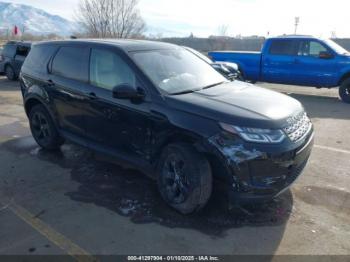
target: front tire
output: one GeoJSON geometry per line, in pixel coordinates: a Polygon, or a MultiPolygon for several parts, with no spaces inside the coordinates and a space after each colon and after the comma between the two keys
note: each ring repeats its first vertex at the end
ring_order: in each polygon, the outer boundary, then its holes
{"type": "Polygon", "coordinates": [[[199,210],[205,205],[211,196],[212,188],[212,175],[210,165],[208,161],[204,156],[199,154],[192,146],[181,143],[168,145],[163,151],[158,166],[158,187],[161,194],[166,203],[182,214],[189,214],[199,210]]]}
{"type": "Polygon", "coordinates": [[[242,72],[239,70],[238,73],[237,80],[244,82],[246,81],[244,77],[242,72]]]}
{"type": "Polygon", "coordinates": [[[5,74],[8,79],[8,80],[13,81],[15,81],[17,78],[16,74],[12,66],[11,65],[7,65],[5,68],[5,74]]]}
{"type": "Polygon", "coordinates": [[[339,88],[339,95],[343,102],[348,103],[350,103],[350,78],[343,81],[339,88]]]}
{"type": "Polygon", "coordinates": [[[51,117],[43,105],[35,105],[29,113],[29,118],[30,128],[33,136],[38,145],[47,150],[57,150],[65,141],[60,137],[58,132],[51,117]]]}

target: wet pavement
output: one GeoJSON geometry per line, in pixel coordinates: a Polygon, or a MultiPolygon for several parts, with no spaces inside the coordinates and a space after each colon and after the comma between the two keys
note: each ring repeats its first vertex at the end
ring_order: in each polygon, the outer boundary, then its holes
{"type": "MultiPolygon", "coordinates": [[[[137,171],[120,166],[107,157],[67,142],[58,152],[48,152],[40,149],[30,135],[17,84],[0,78],[0,225],[5,225],[0,231],[0,254],[65,254],[72,250],[82,250],[94,255],[105,254],[324,254],[350,254],[350,186],[350,151],[350,106],[340,102],[332,92],[320,97],[314,88],[308,94],[298,93],[292,87],[289,93],[304,104],[314,122],[316,131],[316,145],[309,163],[304,173],[290,190],[269,203],[228,208],[227,202],[219,190],[214,190],[213,195],[207,206],[197,214],[185,216],[174,211],[162,201],[154,181],[137,171]],[[29,212],[17,212],[23,209],[29,212]],[[65,237],[58,238],[58,233],[65,237]]],[[[283,91],[291,87],[273,85],[272,89],[283,91]]]]}
{"type": "Polygon", "coordinates": [[[268,203],[256,205],[247,205],[229,208],[226,200],[219,191],[214,191],[211,199],[207,206],[197,214],[185,216],[180,214],[167,206],[161,198],[157,190],[157,186],[155,181],[136,171],[119,166],[102,160],[104,157],[84,148],[70,144],[62,146],[61,150],[57,152],[48,152],[39,148],[31,137],[25,137],[4,142],[0,147],[18,155],[30,155],[38,159],[52,163],[70,171],[71,180],[79,183],[78,189],[64,194],[73,200],[86,203],[90,203],[110,209],[119,215],[127,217],[134,223],[142,224],[155,223],[171,228],[190,228],[212,236],[221,237],[227,229],[246,226],[275,226],[283,224],[287,221],[291,211],[293,202],[292,196],[289,192],[268,203]]]}

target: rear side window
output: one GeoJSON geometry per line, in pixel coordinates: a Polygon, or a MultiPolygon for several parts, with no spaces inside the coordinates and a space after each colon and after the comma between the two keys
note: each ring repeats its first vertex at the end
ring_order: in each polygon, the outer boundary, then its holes
{"type": "Polygon", "coordinates": [[[296,41],[292,40],[272,40],[270,48],[269,53],[273,55],[296,55],[296,41]]]}
{"type": "Polygon", "coordinates": [[[28,54],[30,50],[30,47],[28,46],[24,46],[18,45],[17,48],[16,55],[21,56],[22,56],[26,57],[28,54]]]}
{"type": "Polygon", "coordinates": [[[52,74],[75,80],[83,81],[87,81],[88,75],[87,68],[88,68],[86,60],[87,60],[87,52],[85,48],[77,47],[61,47],[54,58],[52,64],[52,68],[51,72],[52,74]]]}
{"type": "Polygon", "coordinates": [[[120,56],[113,52],[107,50],[93,49],[91,50],[90,67],[90,81],[92,85],[106,89],[111,90],[118,85],[123,84],[128,84],[132,86],[135,86],[136,77],[132,69],[128,65],[120,56]]]}
{"type": "Polygon", "coordinates": [[[10,57],[14,57],[14,56],[16,52],[16,45],[12,44],[9,44],[5,45],[3,52],[3,55],[10,57]]]}
{"type": "Polygon", "coordinates": [[[23,65],[23,68],[27,68],[28,69],[37,71],[46,72],[47,70],[47,65],[49,60],[57,48],[56,46],[50,45],[33,45],[23,65]]]}

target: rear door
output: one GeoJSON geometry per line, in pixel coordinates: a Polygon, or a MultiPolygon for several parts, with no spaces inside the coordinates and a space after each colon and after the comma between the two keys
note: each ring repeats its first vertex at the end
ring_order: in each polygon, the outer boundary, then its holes
{"type": "Polygon", "coordinates": [[[297,53],[297,41],[293,39],[271,39],[269,45],[263,54],[262,59],[262,63],[261,76],[262,80],[266,82],[279,83],[283,83],[288,84],[293,83],[294,66],[295,60],[297,53]]]}
{"type": "Polygon", "coordinates": [[[12,63],[12,61],[15,55],[16,51],[16,45],[12,44],[6,44],[2,52],[2,62],[1,60],[3,70],[5,70],[5,65],[9,63],[10,64],[13,66],[12,63]]]}
{"type": "Polygon", "coordinates": [[[332,80],[336,78],[337,73],[336,66],[336,61],[335,56],[327,58],[320,58],[320,52],[327,52],[333,55],[333,51],[328,48],[325,44],[317,40],[313,39],[307,40],[300,40],[298,51],[298,55],[295,59],[295,63],[293,72],[293,76],[295,83],[300,85],[321,86],[329,86],[333,85],[332,80]]]}
{"type": "Polygon", "coordinates": [[[18,75],[23,64],[25,60],[29,53],[30,49],[30,45],[17,45],[16,52],[14,59],[14,68],[17,75],[18,75]]]}
{"type": "Polygon", "coordinates": [[[83,46],[61,46],[51,62],[49,78],[47,80],[47,84],[56,112],[60,128],[63,131],[68,132],[69,135],[84,137],[86,128],[85,124],[87,104],[88,97],[90,90],[88,83],[88,65],[89,49],[83,46]]]}

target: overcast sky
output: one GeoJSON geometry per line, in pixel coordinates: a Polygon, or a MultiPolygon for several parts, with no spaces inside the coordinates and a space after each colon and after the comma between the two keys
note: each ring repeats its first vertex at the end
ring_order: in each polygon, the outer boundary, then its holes
{"type": "MultiPolygon", "coordinates": [[[[303,34],[310,34],[323,37],[330,37],[333,30],[338,37],[350,37],[350,0],[344,0],[223,0],[140,0],[139,7],[141,14],[144,18],[151,33],[162,32],[164,36],[174,35],[179,36],[188,36],[192,31],[195,36],[201,36],[205,37],[216,33],[219,26],[223,24],[229,25],[229,35],[261,35],[265,36],[269,33],[271,35],[289,34],[294,33],[294,17],[300,16],[300,24],[298,29],[298,33],[303,34]]],[[[75,11],[79,0],[13,0],[8,2],[28,4],[45,10],[50,13],[60,15],[68,19],[73,20],[75,11]]]]}

